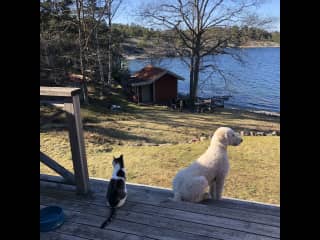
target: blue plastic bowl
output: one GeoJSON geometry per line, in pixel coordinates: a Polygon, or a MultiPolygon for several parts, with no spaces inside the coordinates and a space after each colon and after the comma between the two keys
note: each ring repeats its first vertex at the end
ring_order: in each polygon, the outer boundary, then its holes
{"type": "Polygon", "coordinates": [[[64,220],[64,214],[62,208],[61,208],[57,206],[48,206],[50,207],[46,207],[40,210],[40,232],[45,232],[53,230],[57,228],[63,224],[64,220]]]}

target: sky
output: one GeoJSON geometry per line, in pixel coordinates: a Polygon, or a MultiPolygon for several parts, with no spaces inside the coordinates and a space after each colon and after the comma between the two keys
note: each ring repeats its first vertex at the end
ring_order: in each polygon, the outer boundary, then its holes
{"type": "Polygon", "coordinates": [[[271,17],[275,19],[275,25],[273,30],[278,31],[280,31],[280,0],[268,0],[270,1],[266,1],[266,3],[262,4],[260,8],[257,10],[257,14],[258,14],[263,17],[271,17]]]}
{"type": "MultiPolygon", "coordinates": [[[[135,15],[136,11],[143,2],[151,2],[155,0],[123,0],[123,2],[116,15],[114,19],[114,23],[130,24],[132,23],[139,24],[139,20],[135,15]]],[[[260,6],[259,8],[255,10],[255,13],[262,17],[265,17],[274,19],[274,22],[272,26],[269,30],[274,31],[280,31],[280,0],[264,0],[264,1],[260,6]]]]}

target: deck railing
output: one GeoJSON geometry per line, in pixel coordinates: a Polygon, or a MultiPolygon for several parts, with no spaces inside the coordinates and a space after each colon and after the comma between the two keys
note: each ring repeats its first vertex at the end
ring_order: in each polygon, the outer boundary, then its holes
{"type": "Polygon", "coordinates": [[[80,115],[80,103],[79,96],[82,91],[78,88],[54,87],[40,87],[40,103],[53,105],[62,109],[55,114],[52,115],[50,119],[58,115],[63,112],[65,112],[67,116],[69,137],[71,149],[74,173],[73,174],[44,153],[40,151],[40,161],[52,169],[64,178],[66,183],[76,185],[77,192],[81,194],[87,194],[89,191],[89,180],[85,148],[82,123],[80,115]]]}

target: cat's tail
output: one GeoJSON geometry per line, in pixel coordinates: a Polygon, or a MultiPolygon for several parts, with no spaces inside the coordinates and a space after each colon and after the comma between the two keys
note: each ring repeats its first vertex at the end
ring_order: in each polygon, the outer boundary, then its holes
{"type": "Polygon", "coordinates": [[[115,212],[115,208],[113,207],[111,207],[111,209],[109,217],[104,221],[100,227],[101,229],[105,227],[108,223],[110,223],[115,212]]]}

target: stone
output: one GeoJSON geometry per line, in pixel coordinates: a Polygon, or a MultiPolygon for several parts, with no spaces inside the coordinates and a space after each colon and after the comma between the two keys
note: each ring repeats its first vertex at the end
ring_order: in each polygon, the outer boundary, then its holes
{"type": "Polygon", "coordinates": [[[203,141],[207,139],[205,136],[201,136],[200,139],[200,141],[203,141]]]}
{"type": "Polygon", "coordinates": [[[256,135],[259,136],[265,136],[266,135],[265,132],[257,132],[256,135]]]}
{"type": "Polygon", "coordinates": [[[153,143],[145,143],[142,145],[147,146],[159,146],[159,144],[153,143]]]}
{"type": "Polygon", "coordinates": [[[241,136],[249,136],[250,134],[250,132],[246,130],[242,131],[240,133],[241,136]]]}
{"type": "Polygon", "coordinates": [[[272,134],[272,136],[280,136],[280,131],[273,131],[272,134]]]}

